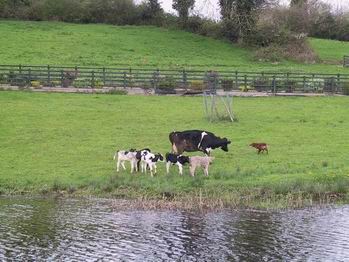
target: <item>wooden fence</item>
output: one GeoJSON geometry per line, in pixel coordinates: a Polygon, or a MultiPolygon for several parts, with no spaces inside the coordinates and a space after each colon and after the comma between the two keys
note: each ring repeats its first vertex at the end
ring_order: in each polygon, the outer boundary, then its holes
{"type": "Polygon", "coordinates": [[[251,72],[231,71],[227,70],[219,71],[188,70],[184,69],[179,70],[173,69],[125,68],[55,66],[9,65],[0,65],[0,84],[19,86],[32,86],[39,89],[42,86],[55,87],[95,88],[112,87],[119,87],[130,88],[134,87],[149,88],[153,88],[156,90],[174,90],[175,88],[192,89],[200,90],[209,88],[229,90],[238,90],[247,91],[251,89],[258,91],[271,92],[313,92],[320,93],[324,92],[337,93],[341,93],[349,89],[349,74],[324,74],[269,72],[251,72]]]}

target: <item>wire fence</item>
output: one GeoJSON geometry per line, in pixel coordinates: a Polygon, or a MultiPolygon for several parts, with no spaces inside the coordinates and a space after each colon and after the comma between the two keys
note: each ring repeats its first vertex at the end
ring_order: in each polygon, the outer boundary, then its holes
{"type": "Polygon", "coordinates": [[[24,87],[30,86],[34,88],[49,87],[97,88],[114,87],[131,88],[138,87],[146,89],[154,89],[157,91],[172,92],[176,89],[195,90],[215,89],[248,91],[253,90],[263,92],[296,92],[319,93],[328,93],[349,94],[349,74],[334,74],[300,73],[262,72],[249,72],[222,70],[218,71],[191,70],[139,68],[124,68],[65,66],[53,66],[49,65],[45,66],[31,65],[0,65],[0,84],[24,87]]]}

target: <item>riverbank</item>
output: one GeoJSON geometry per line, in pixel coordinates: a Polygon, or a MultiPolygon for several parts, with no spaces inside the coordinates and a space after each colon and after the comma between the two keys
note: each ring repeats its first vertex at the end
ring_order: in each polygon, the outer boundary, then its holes
{"type": "Polygon", "coordinates": [[[274,208],[307,206],[316,203],[349,203],[349,167],[347,161],[349,145],[343,141],[349,141],[349,126],[348,97],[236,97],[233,101],[233,108],[238,121],[233,123],[225,122],[210,123],[204,117],[202,97],[184,97],[132,96],[65,94],[2,91],[0,95],[0,155],[0,194],[13,195],[21,194],[30,195],[97,196],[120,199],[132,199],[140,205],[208,208],[235,207],[269,207],[274,208]],[[165,175],[165,164],[158,163],[158,174],[153,178],[143,175],[131,175],[127,172],[116,173],[113,157],[115,150],[122,149],[150,147],[154,151],[164,154],[170,150],[168,132],[195,128],[208,130],[233,140],[228,153],[216,149],[213,154],[216,158],[210,169],[210,177],[204,177],[201,171],[193,178],[188,175],[188,167],[184,168],[184,177],[179,176],[176,167],[172,167],[169,175],[165,175]],[[264,154],[258,155],[248,144],[259,141],[268,143],[270,147],[269,155],[264,154]]]}

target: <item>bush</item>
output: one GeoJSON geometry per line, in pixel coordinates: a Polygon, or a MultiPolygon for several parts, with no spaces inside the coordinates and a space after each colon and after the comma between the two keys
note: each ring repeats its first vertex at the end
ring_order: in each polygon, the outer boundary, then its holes
{"type": "Polygon", "coordinates": [[[285,88],[285,92],[289,93],[293,93],[296,90],[297,86],[297,81],[293,80],[285,80],[283,83],[283,87],[285,88]]]}
{"type": "Polygon", "coordinates": [[[239,88],[242,92],[248,92],[248,91],[253,89],[254,88],[248,85],[247,86],[243,85],[240,85],[239,88]]]}
{"type": "Polygon", "coordinates": [[[82,78],[77,78],[73,81],[72,85],[76,88],[87,88],[91,85],[91,81],[90,79],[82,78]]]}
{"type": "Polygon", "coordinates": [[[51,86],[56,87],[61,85],[61,81],[57,80],[53,80],[52,82],[51,80],[51,86]]]}
{"type": "Polygon", "coordinates": [[[161,89],[174,89],[176,86],[176,82],[173,76],[165,76],[164,78],[160,78],[159,82],[158,83],[158,88],[161,89]]]}
{"type": "Polygon", "coordinates": [[[203,90],[205,86],[205,84],[203,80],[194,80],[190,81],[190,89],[197,90],[203,90]]]}
{"type": "Polygon", "coordinates": [[[232,79],[222,79],[221,81],[221,85],[223,89],[223,90],[228,91],[233,90],[234,86],[234,80],[232,79]]]}
{"type": "MultiPolygon", "coordinates": [[[[96,88],[102,88],[103,86],[103,81],[100,79],[95,79],[93,83],[93,87],[96,88]]],[[[92,80],[91,81],[92,83],[92,80]]]]}
{"type": "Polygon", "coordinates": [[[342,83],[342,93],[345,95],[349,95],[349,82],[346,82],[342,83]]]}
{"type": "Polygon", "coordinates": [[[336,91],[338,87],[338,85],[336,79],[337,78],[331,77],[327,78],[325,78],[324,81],[324,86],[323,91],[325,92],[332,93],[336,91]]]}
{"type": "Polygon", "coordinates": [[[7,82],[7,75],[5,74],[0,74],[0,84],[6,84],[7,82]]]}
{"type": "Polygon", "coordinates": [[[266,77],[260,77],[253,80],[252,85],[255,90],[259,92],[269,90],[267,89],[271,89],[272,85],[272,82],[266,77]]]}
{"type": "Polygon", "coordinates": [[[31,82],[31,86],[35,88],[33,89],[37,89],[40,88],[41,83],[39,82],[41,81],[34,80],[32,81],[31,82]]]}

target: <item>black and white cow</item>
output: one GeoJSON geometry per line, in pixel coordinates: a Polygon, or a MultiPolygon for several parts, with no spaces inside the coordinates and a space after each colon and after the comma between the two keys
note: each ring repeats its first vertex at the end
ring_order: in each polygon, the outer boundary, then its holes
{"type": "Polygon", "coordinates": [[[221,148],[224,151],[228,152],[228,146],[231,142],[226,138],[222,138],[218,137],[212,133],[207,131],[197,130],[189,130],[185,131],[177,132],[176,131],[169,133],[169,139],[172,145],[172,151],[177,154],[181,154],[185,151],[190,152],[201,151],[205,153],[206,155],[210,155],[210,151],[217,148],[221,148]]]}
{"type": "Polygon", "coordinates": [[[126,161],[130,162],[131,166],[131,172],[132,174],[135,168],[136,170],[136,151],[135,149],[131,149],[127,151],[125,150],[119,150],[115,152],[113,159],[116,160],[117,158],[117,172],[119,172],[120,165],[122,166],[125,171],[126,169],[125,165],[125,161],[126,161]]]}
{"type": "Polygon", "coordinates": [[[189,163],[189,158],[188,156],[184,156],[171,153],[166,153],[166,168],[167,174],[169,173],[169,169],[171,165],[177,165],[179,170],[179,174],[182,175],[183,173],[183,165],[186,165],[184,164],[189,163]]]}
{"type": "Polygon", "coordinates": [[[164,160],[163,156],[160,154],[147,153],[141,157],[141,171],[143,174],[143,170],[146,174],[147,168],[148,167],[149,167],[151,176],[153,177],[153,170],[155,174],[157,170],[156,163],[164,160]]]}
{"type": "Polygon", "coordinates": [[[151,153],[151,150],[149,148],[146,148],[136,151],[136,158],[137,162],[136,167],[136,171],[138,172],[140,168],[140,164],[142,157],[143,156],[148,155],[146,154],[151,153]]]}

